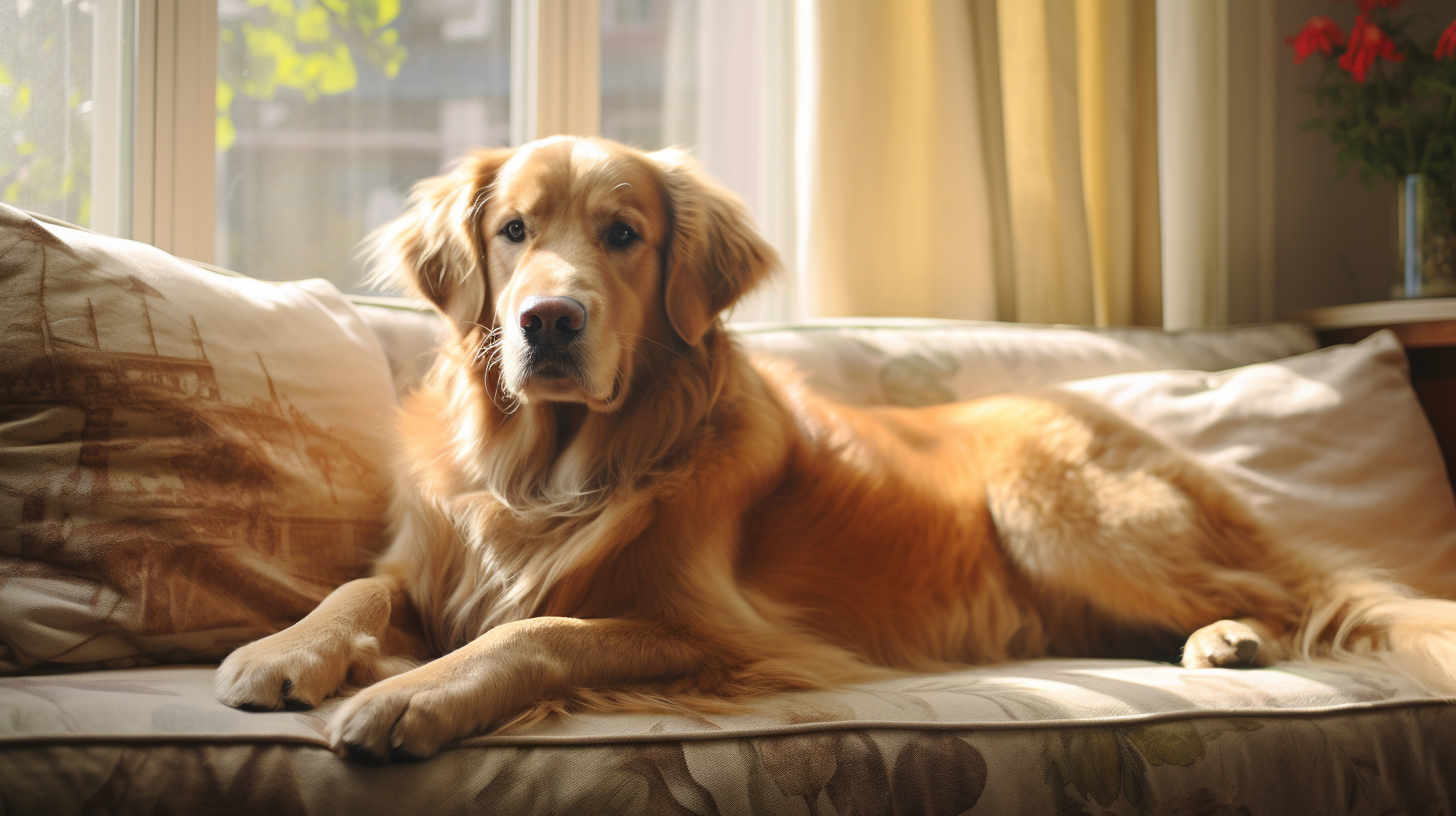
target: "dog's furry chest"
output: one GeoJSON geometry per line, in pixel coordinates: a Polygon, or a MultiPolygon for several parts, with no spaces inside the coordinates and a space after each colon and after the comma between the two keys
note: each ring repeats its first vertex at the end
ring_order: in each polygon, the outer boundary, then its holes
{"type": "Polygon", "coordinates": [[[493,628],[517,620],[544,615],[580,614],[585,588],[583,575],[622,549],[641,525],[637,511],[644,502],[630,495],[571,508],[549,505],[508,507],[499,500],[477,496],[447,503],[445,509],[450,533],[448,545],[417,561],[429,592],[418,599],[431,640],[443,651],[458,647],[493,628]]]}

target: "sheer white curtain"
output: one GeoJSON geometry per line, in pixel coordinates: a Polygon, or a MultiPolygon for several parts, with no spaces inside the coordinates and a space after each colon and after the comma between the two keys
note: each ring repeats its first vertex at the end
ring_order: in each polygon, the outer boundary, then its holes
{"type": "Polygon", "coordinates": [[[1276,137],[1275,62],[1281,41],[1276,30],[1276,4],[1259,0],[1157,0],[1158,149],[1161,175],[1165,325],[1174,329],[1271,320],[1275,318],[1275,143],[1276,137]]]}
{"type": "Polygon", "coordinates": [[[690,146],[709,173],[745,199],[761,231],[783,258],[784,273],[736,308],[734,318],[743,321],[785,321],[804,314],[795,305],[794,116],[794,5],[786,0],[669,0],[663,100],[663,144],[690,146]]]}

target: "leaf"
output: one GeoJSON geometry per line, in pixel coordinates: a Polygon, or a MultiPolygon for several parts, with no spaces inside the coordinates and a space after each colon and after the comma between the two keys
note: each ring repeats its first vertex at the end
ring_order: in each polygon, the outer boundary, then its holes
{"type": "Polygon", "coordinates": [[[225,111],[229,109],[232,103],[235,93],[231,84],[220,77],[217,80],[215,93],[216,109],[219,111],[225,111]]]}
{"type": "Polygon", "coordinates": [[[328,11],[323,6],[311,5],[300,11],[295,18],[295,30],[297,39],[301,42],[327,42],[331,36],[330,17],[328,11]]]}
{"type": "Polygon", "coordinates": [[[327,95],[334,95],[350,91],[357,85],[358,77],[352,56],[347,46],[343,43],[337,43],[331,58],[321,60],[322,70],[319,75],[317,87],[318,92],[327,95]]]}
{"type": "Polygon", "coordinates": [[[1146,795],[1146,777],[1147,765],[1127,743],[1127,739],[1125,735],[1118,743],[1121,749],[1122,767],[1121,781],[1123,788],[1122,792],[1127,801],[1135,806],[1141,804],[1146,795]]]}
{"type": "Polygon", "coordinates": [[[918,735],[902,748],[895,761],[891,791],[896,813],[931,816],[959,814],[975,806],[984,790],[987,779],[987,767],[981,752],[953,734],[926,733],[918,735]]]}
{"type": "Polygon", "coordinates": [[[230,115],[225,112],[217,115],[215,130],[215,151],[221,153],[229,151],[236,141],[237,131],[230,115]]]}
{"type": "Polygon", "coordinates": [[[1073,776],[1071,780],[1076,789],[1108,808],[1122,793],[1123,765],[1121,750],[1114,732],[1104,729],[1076,729],[1075,736],[1068,746],[1073,776]]]}
{"type": "Polygon", "coordinates": [[[21,83],[15,92],[11,106],[11,114],[17,118],[23,117],[29,111],[31,104],[31,88],[29,83],[21,83]]]}
{"type": "Polygon", "coordinates": [[[760,738],[752,741],[763,767],[781,792],[787,796],[798,796],[815,799],[837,772],[836,751],[841,735],[835,732],[822,733],[760,738]]]}
{"type": "Polygon", "coordinates": [[[890,812],[890,778],[878,748],[866,732],[850,732],[843,735],[835,750],[836,772],[826,785],[826,793],[838,814],[879,814],[890,812]]]}
{"type": "Polygon", "coordinates": [[[1187,721],[1170,721],[1125,729],[1124,733],[1136,746],[1144,758],[1154,766],[1170,765],[1188,766],[1205,756],[1204,744],[1193,724],[1187,721]]]}
{"type": "Polygon", "coordinates": [[[642,812],[704,816],[718,816],[719,810],[710,792],[694,778],[686,761],[685,749],[681,743],[651,743],[624,749],[619,767],[646,781],[646,807],[633,810],[616,812],[642,812]]]}
{"type": "Polygon", "coordinates": [[[399,0],[378,0],[378,6],[376,11],[375,20],[376,24],[380,27],[387,26],[397,18],[400,12],[400,4],[399,0]]]}

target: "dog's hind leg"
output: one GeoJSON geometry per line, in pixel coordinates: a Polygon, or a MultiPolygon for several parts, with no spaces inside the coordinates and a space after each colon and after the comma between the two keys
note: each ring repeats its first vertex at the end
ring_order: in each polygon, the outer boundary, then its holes
{"type": "Polygon", "coordinates": [[[1117,632],[1159,631],[1191,639],[1194,665],[1254,665],[1281,657],[1308,601],[1308,565],[1275,545],[1239,497],[1186,457],[1102,409],[1060,396],[998,398],[984,402],[976,418],[985,425],[980,444],[988,503],[1002,549],[1012,569],[1037,593],[1049,648],[1059,652],[1099,652],[1117,632]]]}
{"type": "Polygon", "coordinates": [[[1437,692],[1456,693],[1456,602],[1416,597],[1411,589],[1351,562],[1351,555],[1340,550],[1272,539],[1238,495],[1186,456],[1102,408],[1071,396],[997,397],[978,410],[988,503],[1006,559],[1043,596],[1048,641],[1062,652],[1096,653],[1110,631],[1155,627],[1187,637],[1182,663],[1188,667],[1257,666],[1288,657],[1354,659],[1383,662],[1437,692]]]}

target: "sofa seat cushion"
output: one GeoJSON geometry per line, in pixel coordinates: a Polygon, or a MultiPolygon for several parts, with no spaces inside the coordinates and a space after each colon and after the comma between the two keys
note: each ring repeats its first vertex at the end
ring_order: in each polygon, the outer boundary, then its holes
{"type": "Polygon", "coordinates": [[[549,720],[516,733],[465,740],[427,762],[366,770],[327,753],[323,722],[337,701],[311,712],[246,713],[226,708],[210,699],[211,667],[159,667],[0,679],[0,777],[17,812],[74,812],[106,802],[149,802],[154,809],[180,811],[221,793],[284,812],[383,812],[616,813],[869,813],[1056,812],[1068,807],[1146,813],[1154,804],[1223,805],[1219,813],[1348,812],[1410,810],[1413,803],[1444,800],[1443,780],[1456,778],[1456,708],[1396,675],[1347,665],[1295,663],[1258,671],[1192,670],[1141,661],[1060,659],[1025,662],[903,678],[844,689],[777,695],[737,714],[696,717],[662,714],[584,715],[549,720]]]}

